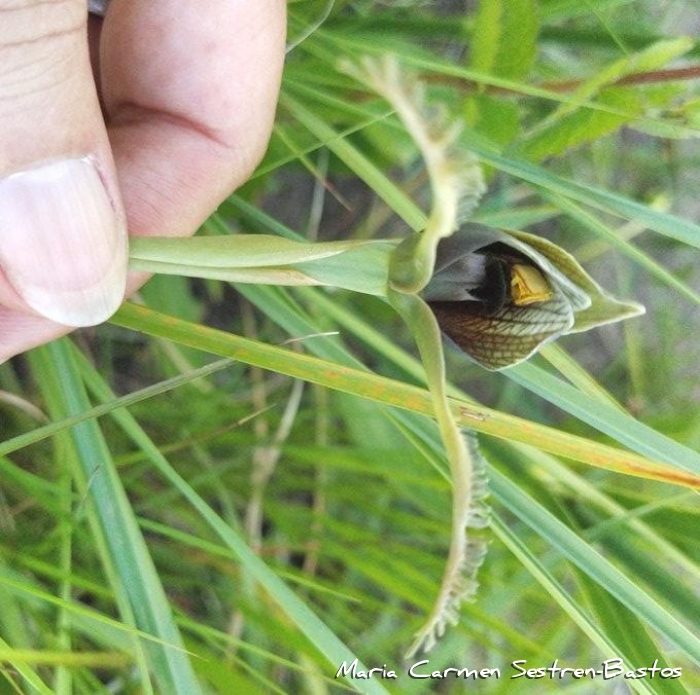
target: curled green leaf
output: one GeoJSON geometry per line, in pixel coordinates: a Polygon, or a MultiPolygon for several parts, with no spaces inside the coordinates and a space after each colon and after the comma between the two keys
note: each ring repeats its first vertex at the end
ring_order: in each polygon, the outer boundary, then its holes
{"type": "Polygon", "coordinates": [[[238,234],[229,236],[181,238],[150,237],[133,239],[130,254],[130,270],[221,280],[240,283],[286,285],[326,285],[384,297],[387,291],[389,260],[397,244],[392,240],[352,240],[311,243],[295,241],[272,235],[238,234]]]}
{"type": "Polygon", "coordinates": [[[473,435],[464,436],[452,414],[446,391],[445,368],[439,327],[427,304],[418,295],[389,290],[388,299],[410,327],[422,358],[433,401],[435,415],[449,460],[452,483],[452,529],[449,552],[439,592],[428,617],[415,635],[414,641],[405,658],[410,658],[419,651],[430,651],[444,633],[447,625],[457,623],[461,602],[473,600],[478,584],[476,576],[486,551],[486,542],[477,532],[487,527],[490,513],[485,501],[487,493],[486,467],[473,435]]]}
{"type": "Polygon", "coordinates": [[[450,236],[457,228],[460,221],[468,218],[486,190],[481,168],[474,156],[459,146],[459,138],[462,127],[461,121],[447,119],[447,110],[438,105],[426,103],[423,85],[416,77],[402,70],[395,56],[386,54],[378,58],[365,56],[357,63],[343,62],[340,68],[379,94],[391,104],[418,148],[425,163],[430,183],[432,202],[426,226],[420,233],[409,236],[400,243],[392,257],[389,272],[389,283],[392,290],[412,294],[420,292],[430,280],[435,260],[436,247],[440,239],[450,236]]]}
{"type": "Polygon", "coordinates": [[[463,227],[451,237],[442,241],[438,248],[434,276],[422,294],[435,315],[442,331],[473,360],[488,369],[495,370],[512,366],[526,359],[548,342],[568,333],[581,331],[643,313],[643,307],[635,303],[619,301],[605,293],[568,252],[541,237],[521,232],[506,232],[471,224],[463,227]]]}

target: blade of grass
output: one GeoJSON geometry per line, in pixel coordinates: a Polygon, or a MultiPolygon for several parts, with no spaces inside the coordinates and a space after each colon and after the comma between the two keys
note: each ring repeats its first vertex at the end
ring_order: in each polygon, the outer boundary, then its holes
{"type": "Polygon", "coordinates": [[[585,394],[557,377],[534,365],[526,362],[505,371],[506,376],[555,405],[559,407],[644,456],[671,464],[700,476],[700,455],[691,449],[675,441],[638,421],[620,409],[585,394]]]}
{"type": "Polygon", "coordinates": [[[561,346],[553,342],[541,348],[540,354],[581,392],[589,396],[625,412],[621,404],[617,402],[609,392],[601,385],[566,352],[561,346]]]}
{"type": "MultiPolygon", "coordinates": [[[[363,371],[258,342],[163,315],[151,310],[126,303],[110,320],[117,325],[164,338],[186,345],[311,382],[427,415],[432,415],[430,396],[425,390],[363,371]]],[[[453,403],[455,414],[462,426],[509,439],[532,444],[547,451],[593,465],[694,487],[700,486],[700,478],[605,445],[470,403],[453,403]]]]}
{"type": "Polygon", "coordinates": [[[693,303],[700,304],[700,295],[685,283],[677,278],[653,258],[639,249],[630,242],[622,239],[607,226],[592,215],[564,196],[554,193],[545,193],[545,197],[555,204],[573,219],[605,240],[629,257],[661,282],[674,289],[693,303]]]}
{"type": "Polygon", "coordinates": [[[636,220],[642,223],[648,228],[666,236],[696,248],[700,248],[700,226],[692,222],[659,211],[620,195],[575,182],[552,173],[543,168],[528,162],[499,154],[494,150],[493,146],[486,145],[482,139],[477,138],[471,133],[465,133],[466,144],[483,162],[534,185],[629,220],[636,220]]]}
{"type": "MultiPolygon", "coordinates": [[[[146,455],[157,470],[197,511],[257,582],[266,589],[270,597],[274,599],[278,606],[321,653],[337,668],[345,661],[350,664],[356,657],[337,637],[264,562],[230,526],[195,491],[170,465],[133,417],[125,409],[121,408],[112,412],[113,417],[146,455]]],[[[76,357],[82,360],[81,374],[99,399],[108,402],[114,400],[114,395],[99,376],[78,353],[76,357]]],[[[388,692],[378,683],[372,681],[365,684],[367,693],[381,695],[388,692]]],[[[366,669],[358,660],[358,669],[366,669]]]]}
{"type": "MultiPolygon", "coordinates": [[[[653,209],[623,196],[566,179],[530,162],[500,153],[496,145],[473,131],[464,131],[463,138],[465,145],[485,163],[547,190],[630,220],[636,220],[653,230],[694,247],[700,248],[700,225],[653,209]]],[[[408,205],[404,196],[386,195],[391,191],[396,191],[395,186],[366,161],[361,153],[346,142],[333,130],[314,123],[314,116],[301,107],[300,116],[311,116],[303,122],[326,144],[332,143],[341,159],[373,188],[377,185],[379,194],[383,191],[385,201],[415,229],[423,228],[422,215],[417,217],[408,205]]],[[[408,62],[427,71],[444,71],[451,75],[455,73],[465,79],[484,78],[491,84],[520,90],[533,96],[541,96],[566,103],[567,99],[556,93],[528,87],[490,76],[479,75],[450,65],[434,64],[407,56],[403,56],[408,62]]],[[[582,106],[594,106],[605,111],[611,111],[608,106],[586,104],[582,106]]]]}
{"type": "Polygon", "coordinates": [[[120,397],[108,403],[92,407],[68,417],[60,419],[16,437],[0,442],[0,457],[8,454],[35,443],[80,423],[108,414],[118,407],[127,407],[139,402],[165,393],[193,380],[204,377],[217,372],[229,366],[233,363],[231,359],[222,359],[191,371],[120,397]]]}
{"type": "MultiPolygon", "coordinates": [[[[137,626],[142,630],[158,638],[161,642],[144,641],[144,646],[154,678],[164,692],[192,695],[202,692],[193,671],[174,622],[168,601],[124,490],[116,473],[108,447],[95,421],[87,421],[74,426],[71,433],[83,474],[88,486],[88,493],[100,522],[103,539],[130,604],[137,626]]],[[[67,340],[59,340],[38,351],[43,366],[42,373],[54,392],[62,395],[64,414],[74,415],[88,409],[90,405],[67,340]]]]}
{"type": "Polygon", "coordinates": [[[297,100],[287,94],[282,97],[281,102],[299,122],[311,132],[340,159],[378,195],[384,199],[387,204],[401,216],[412,229],[419,230],[425,226],[426,220],[425,214],[380,170],[362,153],[332,128],[322,119],[317,117],[297,100]]]}
{"type": "MultiPolygon", "coordinates": [[[[15,660],[13,656],[13,651],[7,643],[0,637],[0,653],[5,652],[6,656],[3,660],[4,663],[11,664],[16,673],[15,675],[19,675],[28,686],[41,695],[51,695],[54,691],[45,684],[39,675],[27,662],[20,659],[15,660]]],[[[10,677],[10,673],[2,673],[2,676],[9,681],[10,677]]],[[[3,667],[0,671],[4,672],[7,669],[3,667]]]]}
{"type": "MultiPolygon", "coordinates": [[[[554,578],[544,565],[542,561],[537,558],[499,516],[495,514],[492,520],[491,525],[495,534],[536,579],[556,602],[571,618],[593,643],[597,645],[601,652],[605,654],[614,654],[621,657],[628,664],[635,664],[634,660],[617,644],[609,636],[592,617],[583,611],[580,603],[573,599],[560,583],[554,578]]],[[[638,692],[655,693],[656,691],[643,681],[634,683],[638,692]]],[[[646,664],[637,662],[640,667],[646,664]]]]}
{"type": "Polygon", "coordinates": [[[490,483],[494,497],[570,560],[582,571],[603,587],[650,626],[694,661],[700,664],[700,639],[659,605],[651,596],[644,592],[558,519],[499,472],[493,469],[490,472],[490,483]]]}

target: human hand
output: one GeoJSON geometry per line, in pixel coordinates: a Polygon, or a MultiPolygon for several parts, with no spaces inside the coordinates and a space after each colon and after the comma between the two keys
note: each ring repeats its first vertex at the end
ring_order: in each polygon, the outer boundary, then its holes
{"type": "Polygon", "coordinates": [[[145,281],[144,275],[126,274],[126,236],[183,236],[192,234],[226,196],[249,177],[266,148],[273,121],[284,55],[285,0],[211,0],[205,4],[176,0],[112,0],[104,21],[91,17],[86,28],[86,0],[0,0],[0,362],[69,331],[71,327],[94,325],[108,319],[125,296],[145,281]]]}

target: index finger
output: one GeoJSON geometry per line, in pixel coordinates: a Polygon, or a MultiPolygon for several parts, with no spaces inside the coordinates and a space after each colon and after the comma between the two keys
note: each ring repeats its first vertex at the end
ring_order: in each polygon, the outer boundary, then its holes
{"type": "Polygon", "coordinates": [[[102,29],[100,64],[102,90],[108,129],[131,235],[185,235],[193,232],[226,196],[249,177],[265,150],[272,127],[284,58],[286,4],[281,0],[213,0],[205,4],[181,0],[160,0],[156,3],[139,0],[112,0],[102,29]]]}

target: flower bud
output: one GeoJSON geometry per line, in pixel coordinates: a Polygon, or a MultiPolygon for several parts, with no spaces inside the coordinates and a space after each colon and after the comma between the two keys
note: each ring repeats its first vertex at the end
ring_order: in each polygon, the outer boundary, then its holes
{"type": "Polygon", "coordinates": [[[546,343],[564,334],[583,330],[643,313],[644,309],[638,304],[620,302],[606,294],[589,276],[572,256],[556,245],[539,237],[521,232],[509,233],[476,225],[467,225],[438,245],[434,275],[422,294],[436,317],[442,331],[473,360],[488,369],[496,370],[511,366],[525,360],[546,343]]]}

